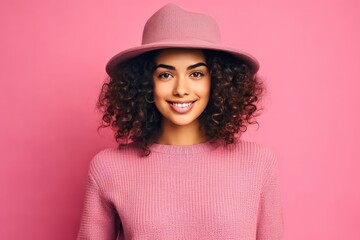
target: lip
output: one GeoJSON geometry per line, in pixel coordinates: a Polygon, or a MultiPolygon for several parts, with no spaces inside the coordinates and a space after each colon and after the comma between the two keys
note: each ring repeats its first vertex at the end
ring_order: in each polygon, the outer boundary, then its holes
{"type": "Polygon", "coordinates": [[[169,100],[166,102],[171,103],[189,103],[197,101],[195,100],[177,100],[171,101],[169,100]]]}
{"type": "Polygon", "coordinates": [[[182,114],[189,112],[193,107],[196,101],[168,101],[168,103],[171,109],[176,112],[182,114]],[[172,104],[173,103],[180,103],[178,104],[185,103],[192,103],[189,106],[185,107],[179,107],[172,104]]]}

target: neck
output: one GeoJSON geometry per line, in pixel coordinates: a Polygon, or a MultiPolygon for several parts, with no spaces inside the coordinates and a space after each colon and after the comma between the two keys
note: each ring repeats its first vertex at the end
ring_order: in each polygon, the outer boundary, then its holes
{"type": "Polygon", "coordinates": [[[200,123],[197,121],[194,122],[185,126],[181,126],[172,124],[167,121],[162,122],[162,127],[158,137],[156,143],[160,144],[171,145],[191,145],[198,144],[202,143],[206,141],[206,138],[202,132],[200,128],[200,123]]]}

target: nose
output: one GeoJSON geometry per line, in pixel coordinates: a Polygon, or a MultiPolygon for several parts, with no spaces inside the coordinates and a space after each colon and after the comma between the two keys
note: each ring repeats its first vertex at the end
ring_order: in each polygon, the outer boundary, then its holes
{"type": "Polygon", "coordinates": [[[186,78],[181,78],[179,77],[175,82],[174,86],[173,93],[174,96],[183,97],[190,94],[191,91],[190,90],[189,85],[186,78]]]}

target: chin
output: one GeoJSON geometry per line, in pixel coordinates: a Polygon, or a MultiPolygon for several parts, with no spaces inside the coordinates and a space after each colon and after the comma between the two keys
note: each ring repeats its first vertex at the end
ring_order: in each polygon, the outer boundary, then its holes
{"type": "Polygon", "coordinates": [[[172,125],[179,126],[179,127],[190,126],[196,124],[198,124],[198,120],[197,118],[187,119],[182,119],[178,117],[176,119],[168,118],[166,118],[166,121],[172,125]]]}

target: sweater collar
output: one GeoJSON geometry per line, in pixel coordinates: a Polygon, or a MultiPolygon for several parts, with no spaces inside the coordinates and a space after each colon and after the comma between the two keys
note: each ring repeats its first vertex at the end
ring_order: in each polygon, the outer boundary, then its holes
{"type": "Polygon", "coordinates": [[[157,152],[176,155],[179,154],[179,155],[184,154],[192,154],[203,153],[211,151],[215,149],[219,146],[219,142],[211,143],[208,141],[203,143],[190,145],[169,145],[154,143],[149,146],[151,152],[157,152]]]}

